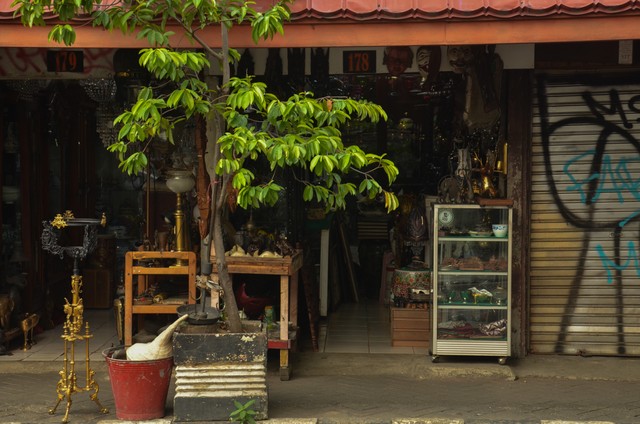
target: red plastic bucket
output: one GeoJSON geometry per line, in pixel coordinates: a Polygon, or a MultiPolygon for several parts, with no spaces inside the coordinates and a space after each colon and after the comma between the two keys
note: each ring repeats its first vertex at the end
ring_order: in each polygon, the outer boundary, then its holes
{"type": "Polygon", "coordinates": [[[173,357],[156,360],[140,361],[132,361],[112,358],[113,352],[122,348],[111,348],[103,351],[108,367],[114,399],[117,419],[135,421],[162,418],[165,414],[165,405],[171,380],[173,365],[173,357]]]}

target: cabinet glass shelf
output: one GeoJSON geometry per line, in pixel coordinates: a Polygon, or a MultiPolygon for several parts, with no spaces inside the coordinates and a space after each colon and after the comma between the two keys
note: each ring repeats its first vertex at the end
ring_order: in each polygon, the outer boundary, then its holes
{"type": "Polygon", "coordinates": [[[459,275],[486,275],[484,276],[501,275],[505,276],[509,274],[507,271],[497,272],[492,271],[472,270],[440,270],[440,275],[450,275],[454,276],[459,275]]]}
{"type": "Polygon", "coordinates": [[[460,236],[442,236],[438,238],[441,242],[454,241],[464,241],[485,242],[489,242],[508,243],[508,239],[503,237],[498,238],[493,236],[482,237],[460,236]]]}
{"type": "Polygon", "coordinates": [[[507,304],[502,305],[498,305],[489,303],[466,303],[454,302],[452,303],[442,303],[438,306],[442,309],[461,308],[467,308],[476,309],[480,308],[487,309],[507,309],[507,304]]]}

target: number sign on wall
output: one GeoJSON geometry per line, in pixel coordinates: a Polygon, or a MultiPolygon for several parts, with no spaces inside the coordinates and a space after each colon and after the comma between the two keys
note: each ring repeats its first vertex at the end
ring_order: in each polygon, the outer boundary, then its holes
{"type": "Polygon", "coordinates": [[[47,71],[52,72],[83,72],[84,68],[83,63],[83,50],[49,50],[47,53],[47,71]]]}
{"type": "Polygon", "coordinates": [[[348,74],[358,73],[359,74],[367,74],[376,72],[376,50],[368,50],[366,51],[343,51],[343,73],[348,74]]]}

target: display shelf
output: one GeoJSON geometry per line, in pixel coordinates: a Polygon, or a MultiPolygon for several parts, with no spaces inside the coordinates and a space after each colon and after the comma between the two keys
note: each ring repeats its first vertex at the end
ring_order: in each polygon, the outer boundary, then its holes
{"type": "MultiPolygon", "coordinates": [[[[125,254],[125,293],[124,316],[124,340],[125,346],[131,346],[133,337],[133,316],[148,314],[177,314],[177,308],[182,304],[189,303],[193,304],[197,298],[195,282],[196,272],[196,256],[194,252],[156,251],[130,251],[125,254]],[[143,294],[149,287],[151,276],[171,276],[182,277],[188,291],[188,297],[181,302],[141,304],[134,304],[134,296],[143,294]]],[[[176,285],[181,283],[175,281],[176,285]]]]}
{"type": "Polygon", "coordinates": [[[505,238],[488,234],[492,224],[507,224],[511,230],[512,210],[509,206],[483,206],[472,204],[433,204],[433,238],[433,296],[432,357],[435,362],[441,356],[497,356],[502,365],[511,354],[511,283],[512,239],[510,230],[505,238]]]}

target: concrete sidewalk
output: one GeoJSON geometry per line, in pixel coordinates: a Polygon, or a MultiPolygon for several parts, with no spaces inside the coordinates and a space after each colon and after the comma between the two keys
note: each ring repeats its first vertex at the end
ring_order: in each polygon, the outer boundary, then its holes
{"type": "Polygon", "coordinates": [[[579,380],[640,381],[640,358],[610,357],[588,357],[557,355],[530,355],[522,359],[510,358],[505,365],[498,365],[497,358],[487,357],[440,357],[439,363],[433,363],[428,355],[394,355],[338,354],[302,352],[293,354],[294,376],[336,375],[406,375],[422,379],[430,377],[443,377],[490,376],[514,380],[520,378],[557,378],[579,380]]]}
{"type": "MultiPolygon", "coordinates": [[[[442,357],[439,363],[432,363],[430,357],[422,355],[340,354],[299,352],[292,354],[293,373],[290,381],[279,381],[277,356],[269,358],[269,422],[337,424],[348,423],[473,423],[607,422],[621,424],[640,423],[640,406],[637,392],[640,379],[640,358],[537,356],[509,360],[506,365],[498,365],[496,358],[458,357],[442,357]]],[[[55,415],[47,414],[56,401],[55,386],[59,378],[60,362],[8,362],[0,364],[0,423],[53,423],[62,421],[66,400],[61,403],[55,415]]],[[[105,362],[96,362],[92,365],[100,388],[98,399],[110,411],[105,415],[99,414],[97,405],[89,399],[88,391],[73,394],[69,417],[71,423],[118,423],[105,362]]],[[[165,418],[148,422],[171,423],[173,387],[169,391],[165,418]]],[[[84,385],[83,363],[77,366],[80,387],[84,385]]]]}

